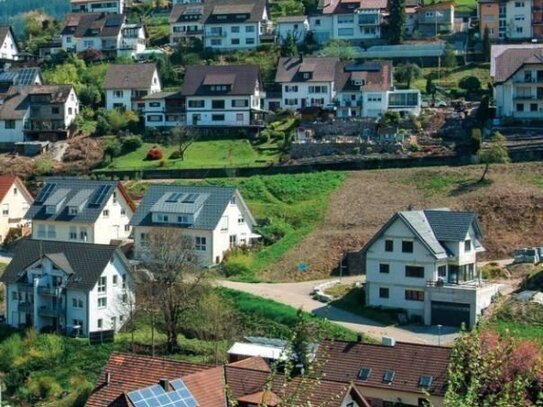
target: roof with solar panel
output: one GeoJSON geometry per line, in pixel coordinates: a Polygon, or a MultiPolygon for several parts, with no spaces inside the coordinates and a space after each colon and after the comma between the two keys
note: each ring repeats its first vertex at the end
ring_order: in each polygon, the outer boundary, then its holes
{"type": "MultiPolygon", "coordinates": [[[[140,204],[130,223],[133,226],[172,226],[208,230],[214,230],[217,226],[229,203],[234,199],[239,205],[247,219],[254,224],[254,220],[243,200],[235,187],[203,186],[161,185],[151,185],[140,204]],[[177,215],[188,220],[177,223],[156,222],[153,214],[170,215],[177,215]]],[[[177,216],[171,218],[177,219],[177,216]]]]}
{"type": "Polygon", "coordinates": [[[94,223],[100,215],[105,205],[116,189],[118,185],[118,181],[105,181],[89,180],[73,178],[48,178],[45,184],[36,197],[33,203],[26,214],[27,219],[39,220],[72,221],[90,223],[94,223]]]}

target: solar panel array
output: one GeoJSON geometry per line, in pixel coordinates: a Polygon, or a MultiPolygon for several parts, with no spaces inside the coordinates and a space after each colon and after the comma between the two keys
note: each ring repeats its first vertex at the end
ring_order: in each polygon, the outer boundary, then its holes
{"type": "Polygon", "coordinates": [[[0,82],[13,82],[17,77],[17,73],[15,72],[0,72],[0,82]]]}
{"type": "Polygon", "coordinates": [[[159,385],[155,385],[142,389],[133,391],[128,393],[128,397],[134,405],[136,407],[197,407],[198,403],[194,398],[181,379],[177,379],[171,382],[174,391],[166,392],[163,387],[159,385]]]}
{"type": "Polygon", "coordinates": [[[34,202],[40,204],[44,202],[51,193],[56,186],[57,185],[53,183],[49,183],[44,186],[44,187],[39,193],[34,202]]]}
{"type": "Polygon", "coordinates": [[[101,185],[90,203],[90,205],[96,206],[100,206],[109,193],[111,186],[109,185],[101,185]]]}
{"type": "Polygon", "coordinates": [[[34,79],[37,74],[37,69],[35,68],[21,68],[18,72],[18,76],[17,81],[18,85],[32,85],[34,81],[34,79]]]}

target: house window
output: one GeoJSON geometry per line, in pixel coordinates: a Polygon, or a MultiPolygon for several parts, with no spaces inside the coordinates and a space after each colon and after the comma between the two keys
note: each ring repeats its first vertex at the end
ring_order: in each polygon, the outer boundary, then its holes
{"type": "Polygon", "coordinates": [[[77,300],[78,299],[74,298],[72,300],[72,307],[77,308],[77,300]]]}
{"type": "Polygon", "coordinates": [[[405,266],[405,276],[407,277],[420,278],[424,278],[424,267],[418,266],[405,266]]]}
{"type": "Polygon", "coordinates": [[[253,38],[246,38],[245,41],[246,45],[251,45],[255,44],[255,39],[253,38]]]}
{"type": "Polygon", "coordinates": [[[516,27],[516,33],[523,33],[523,27],[516,27]]]}
{"type": "Polygon", "coordinates": [[[79,308],[83,308],[83,301],[84,300],[80,299],[78,301],[78,306],[79,308]]]}
{"type": "Polygon", "coordinates": [[[74,216],[78,214],[78,208],[76,207],[69,207],[69,215],[74,216]]]}
{"type": "Polygon", "coordinates": [[[59,107],[53,107],[51,108],[52,114],[59,114],[60,112],[59,107]]]}
{"type": "Polygon", "coordinates": [[[195,240],[195,250],[200,251],[206,251],[206,237],[196,237],[195,240]]]}
{"type": "Polygon", "coordinates": [[[81,227],[80,230],[80,240],[85,241],[87,241],[88,237],[87,232],[87,228],[85,227],[81,227]]]}
{"type": "Polygon", "coordinates": [[[251,25],[249,25],[245,27],[245,32],[247,33],[251,33],[255,32],[255,26],[251,25]]]}
{"type": "Polygon", "coordinates": [[[45,238],[46,236],[46,228],[44,224],[39,224],[38,227],[38,238],[45,238]]]}
{"type": "Polygon", "coordinates": [[[115,286],[113,287],[117,286],[118,282],[118,277],[117,275],[113,275],[112,278],[112,286],[115,286]]]}
{"type": "Polygon", "coordinates": [[[245,220],[243,216],[239,216],[238,219],[238,224],[244,224],[245,222],[245,220]]]}
{"type": "Polygon", "coordinates": [[[114,98],[123,98],[124,96],[124,92],[121,90],[117,90],[113,92],[113,94],[114,98]]]}
{"type": "Polygon", "coordinates": [[[238,26],[232,26],[231,28],[231,32],[234,33],[239,33],[240,31],[240,27],[238,26]]]}
{"type": "Polygon", "coordinates": [[[140,233],[140,239],[142,243],[147,243],[149,239],[149,234],[147,233],[140,233]]]}
{"type": "Polygon", "coordinates": [[[322,25],[321,24],[321,20],[320,19],[316,19],[315,21],[315,25],[318,26],[322,25]]]}
{"type": "Polygon", "coordinates": [[[516,111],[519,112],[523,112],[524,110],[524,104],[522,103],[517,103],[516,106],[516,111]]]}
{"type": "Polygon", "coordinates": [[[385,240],[385,252],[393,252],[394,243],[393,240],[385,240]]]}
{"type": "Polygon", "coordinates": [[[222,40],[220,39],[212,39],[211,41],[211,45],[214,46],[221,46],[222,44],[222,40]]]}
{"type": "Polygon", "coordinates": [[[447,267],[444,265],[440,266],[438,266],[438,277],[446,277],[446,275],[447,267]]]}
{"type": "Polygon", "coordinates": [[[68,109],[68,114],[71,115],[73,114],[73,110],[70,106],[68,109]]]}
{"type": "Polygon", "coordinates": [[[102,213],[104,217],[109,217],[109,211],[110,210],[106,209],[102,211],[104,212],[102,213]]]}
{"type": "Polygon", "coordinates": [[[537,112],[538,110],[538,104],[536,103],[531,103],[530,106],[530,111],[533,112],[537,112]]]}
{"type": "Polygon", "coordinates": [[[213,114],[212,117],[212,121],[224,121],[225,119],[225,115],[223,114],[213,114]]]}
{"type": "Polygon", "coordinates": [[[54,225],[48,225],[47,236],[48,238],[52,239],[56,239],[56,226],[54,225]]]}
{"type": "Polygon", "coordinates": [[[126,274],[123,274],[122,277],[122,288],[125,289],[126,289],[126,274]]]}
{"type": "Polygon", "coordinates": [[[236,246],[237,242],[237,235],[230,235],[229,238],[229,246],[232,247],[236,246]]]}
{"type": "Polygon", "coordinates": [[[9,216],[9,204],[3,204],[2,207],[2,215],[5,216],[9,216]]]}
{"type": "Polygon", "coordinates": [[[15,120],[5,120],[4,125],[5,129],[15,129],[15,120]]]}
{"type": "Polygon", "coordinates": [[[231,103],[232,107],[248,107],[249,102],[248,101],[247,99],[233,99],[231,103]]]}
{"type": "Polygon", "coordinates": [[[18,191],[17,188],[14,188],[13,190],[13,194],[16,195],[17,195],[18,191]]]}
{"type": "Polygon", "coordinates": [[[100,293],[104,293],[106,292],[107,284],[107,277],[103,276],[99,278],[98,283],[98,290],[96,290],[100,293]]]}
{"type": "Polygon", "coordinates": [[[412,301],[424,301],[424,291],[416,290],[405,290],[405,300],[412,301]]]}
{"type": "Polygon", "coordinates": [[[124,320],[124,317],[125,316],[121,315],[119,317],[119,321],[121,324],[124,320]]]}
{"type": "Polygon", "coordinates": [[[98,303],[97,301],[98,307],[99,308],[105,308],[107,305],[107,297],[100,297],[102,298],[98,298],[98,303]]]}
{"type": "Polygon", "coordinates": [[[188,105],[189,108],[204,108],[205,104],[205,101],[203,100],[189,100],[188,105]]]}
{"type": "Polygon", "coordinates": [[[243,113],[237,113],[236,116],[236,120],[239,124],[239,122],[243,122],[244,118],[244,117],[243,113]]]}
{"type": "Polygon", "coordinates": [[[147,121],[150,122],[161,122],[162,120],[162,115],[147,115],[147,121]]]}
{"type": "Polygon", "coordinates": [[[471,250],[471,240],[466,240],[464,243],[464,251],[466,252],[470,252],[471,250]]]}
{"type": "Polygon", "coordinates": [[[388,274],[390,271],[390,266],[391,265],[387,264],[380,263],[379,266],[379,271],[380,273],[384,273],[388,274]]]}
{"type": "Polygon", "coordinates": [[[103,321],[102,319],[98,319],[97,321],[97,325],[98,329],[102,329],[103,325],[103,321]]]}
{"type": "Polygon", "coordinates": [[[524,7],[524,2],[515,2],[515,6],[516,8],[520,8],[524,7]]]}
{"type": "Polygon", "coordinates": [[[381,287],[379,289],[379,298],[389,298],[389,288],[381,287]]]}
{"type": "Polygon", "coordinates": [[[69,239],[72,240],[77,240],[77,228],[73,226],[70,226],[69,231],[69,239]]]}
{"type": "Polygon", "coordinates": [[[232,38],[231,41],[231,45],[239,45],[240,43],[240,39],[238,38],[232,38]]]}
{"type": "Polygon", "coordinates": [[[121,216],[125,216],[126,214],[126,210],[123,208],[121,208],[120,212],[121,216]]]}
{"type": "Polygon", "coordinates": [[[285,92],[298,92],[298,87],[297,85],[293,85],[289,86],[290,85],[285,85],[285,92]]]}
{"type": "Polygon", "coordinates": [[[225,101],[223,100],[212,100],[212,109],[224,109],[225,107],[225,101]]]}
{"type": "Polygon", "coordinates": [[[402,241],[402,252],[405,253],[413,253],[413,241],[402,241]]]}
{"type": "Polygon", "coordinates": [[[128,224],[127,223],[124,227],[124,231],[127,232],[131,231],[130,230],[130,225],[128,224]]]}

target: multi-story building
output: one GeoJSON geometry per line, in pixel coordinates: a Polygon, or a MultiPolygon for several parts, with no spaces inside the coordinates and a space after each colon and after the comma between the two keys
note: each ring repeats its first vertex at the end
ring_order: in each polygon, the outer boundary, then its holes
{"type": "Polygon", "coordinates": [[[33,327],[38,330],[44,330],[86,336],[95,332],[120,329],[128,319],[135,302],[135,294],[130,264],[118,246],[110,245],[84,244],[24,239],[17,244],[15,255],[0,279],[5,285],[6,320],[8,324],[16,328],[33,327]]]}
{"type": "Polygon", "coordinates": [[[482,312],[489,306],[494,296],[499,292],[500,286],[483,282],[480,271],[477,267],[477,253],[484,251],[481,241],[482,233],[475,214],[471,212],[460,212],[443,209],[435,210],[405,211],[396,213],[363,248],[361,253],[365,263],[366,275],[366,305],[404,309],[410,318],[418,318],[427,325],[437,325],[458,326],[463,323],[468,327],[474,326],[482,312]]]}
{"type": "Polygon", "coordinates": [[[64,26],[61,33],[62,47],[65,51],[82,52],[88,50],[94,50],[99,51],[105,56],[109,58],[124,57],[134,57],[146,49],[146,35],[145,27],[141,24],[127,24],[125,15],[121,14],[107,13],[101,12],[99,13],[71,13],[66,16],[64,26]]]}
{"type": "Polygon", "coordinates": [[[69,242],[109,244],[113,241],[118,242],[129,237],[131,233],[130,220],[135,210],[135,206],[120,182],[116,181],[101,181],[72,178],[47,178],[45,184],[35,199],[25,217],[32,222],[32,238],[36,239],[69,242]]]}
{"type": "Polygon", "coordinates": [[[26,213],[33,201],[33,197],[26,188],[21,179],[15,176],[6,175],[0,177],[0,206],[2,210],[0,220],[0,244],[4,242],[11,229],[17,229],[25,226],[27,222],[25,218],[26,213]]]}
{"type": "Polygon", "coordinates": [[[488,27],[490,40],[503,40],[508,39],[512,40],[529,39],[532,37],[532,17],[538,18],[536,5],[532,6],[532,0],[523,0],[519,1],[513,0],[480,0],[478,4],[478,9],[480,24],[480,31],[481,39],[484,34],[485,28],[488,27]]]}
{"type": "Polygon", "coordinates": [[[10,26],[0,26],[0,60],[14,61],[18,59],[19,50],[17,42],[14,34],[10,26]]]}
{"type": "Polygon", "coordinates": [[[306,36],[309,31],[309,21],[307,16],[301,15],[296,16],[281,16],[276,19],[276,34],[277,40],[279,44],[283,44],[288,37],[292,37],[296,44],[302,44],[305,40],[306,36]]]}
{"type": "Polygon", "coordinates": [[[496,102],[496,115],[500,118],[509,117],[522,120],[541,120],[543,113],[543,46],[538,44],[530,44],[525,46],[519,45],[517,47],[499,46],[492,46],[492,56],[491,71],[494,81],[494,95],[496,102]]]}
{"type": "Polygon", "coordinates": [[[337,68],[340,64],[339,58],[331,57],[288,57],[280,58],[276,75],[275,82],[281,84],[282,90],[281,108],[293,110],[313,106],[319,106],[323,107],[332,103],[336,95],[335,77],[337,68]]]}
{"type": "Polygon", "coordinates": [[[543,39],[543,0],[532,0],[532,36],[537,39],[543,39]]]}
{"type": "Polygon", "coordinates": [[[71,6],[71,11],[75,13],[86,13],[103,12],[123,14],[125,5],[125,0],[70,0],[71,6]]]}
{"type": "Polygon", "coordinates": [[[416,14],[416,29],[424,36],[435,36],[441,33],[450,33],[454,31],[455,11],[454,2],[446,1],[432,4],[418,8],[416,14]]]}
{"type": "Polygon", "coordinates": [[[186,99],[186,121],[188,126],[233,126],[238,127],[263,126],[262,100],[265,96],[260,75],[260,71],[258,65],[216,65],[214,66],[190,66],[186,67],[184,84],[181,93],[186,99]]]}
{"type": "Polygon", "coordinates": [[[270,34],[271,24],[268,17],[267,4],[266,0],[230,0],[226,3],[215,0],[209,0],[200,4],[186,3],[175,5],[170,16],[170,41],[174,43],[192,37],[203,39],[205,48],[217,50],[253,49],[260,45],[262,37],[270,34]]]}
{"type": "Polygon", "coordinates": [[[204,266],[220,263],[228,250],[233,247],[250,245],[260,236],[253,233],[255,222],[238,189],[229,187],[162,185],[152,185],[146,193],[131,221],[134,231],[134,239],[135,257],[144,259],[154,255],[149,250],[149,240],[152,236],[154,230],[173,230],[179,234],[179,238],[188,237],[193,241],[193,248],[200,264],[204,266]]]}
{"type": "Polygon", "coordinates": [[[144,104],[143,113],[145,128],[168,128],[186,125],[185,104],[185,99],[180,92],[156,92],[143,97],[142,100],[144,104]]]}
{"type": "Polygon", "coordinates": [[[145,104],[143,98],[148,95],[161,91],[161,84],[156,64],[152,63],[146,63],[144,64],[112,64],[108,68],[104,82],[103,88],[106,92],[106,109],[110,110],[118,108],[123,108],[127,110],[143,111],[145,104]]]}

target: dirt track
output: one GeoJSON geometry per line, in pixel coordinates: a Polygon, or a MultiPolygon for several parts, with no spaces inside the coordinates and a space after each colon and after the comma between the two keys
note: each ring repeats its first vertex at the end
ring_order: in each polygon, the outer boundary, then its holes
{"type": "Polygon", "coordinates": [[[484,245],[488,251],[482,258],[491,259],[510,257],[511,252],[518,247],[543,244],[543,165],[536,163],[503,166],[492,166],[488,176],[492,183],[482,185],[476,183],[482,172],[482,167],[475,167],[387,170],[350,172],[344,184],[331,197],[324,223],[297,246],[286,254],[268,270],[266,277],[272,280],[294,280],[326,278],[336,266],[343,252],[359,250],[372,235],[397,211],[411,207],[417,209],[443,207],[455,209],[477,211],[485,236],[484,245]],[[303,261],[309,265],[309,272],[301,274],[297,270],[297,265],[303,261]],[[441,185],[435,186],[443,176],[446,181],[441,185]],[[535,179],[542,176],[540,187],[535,179]]]}

